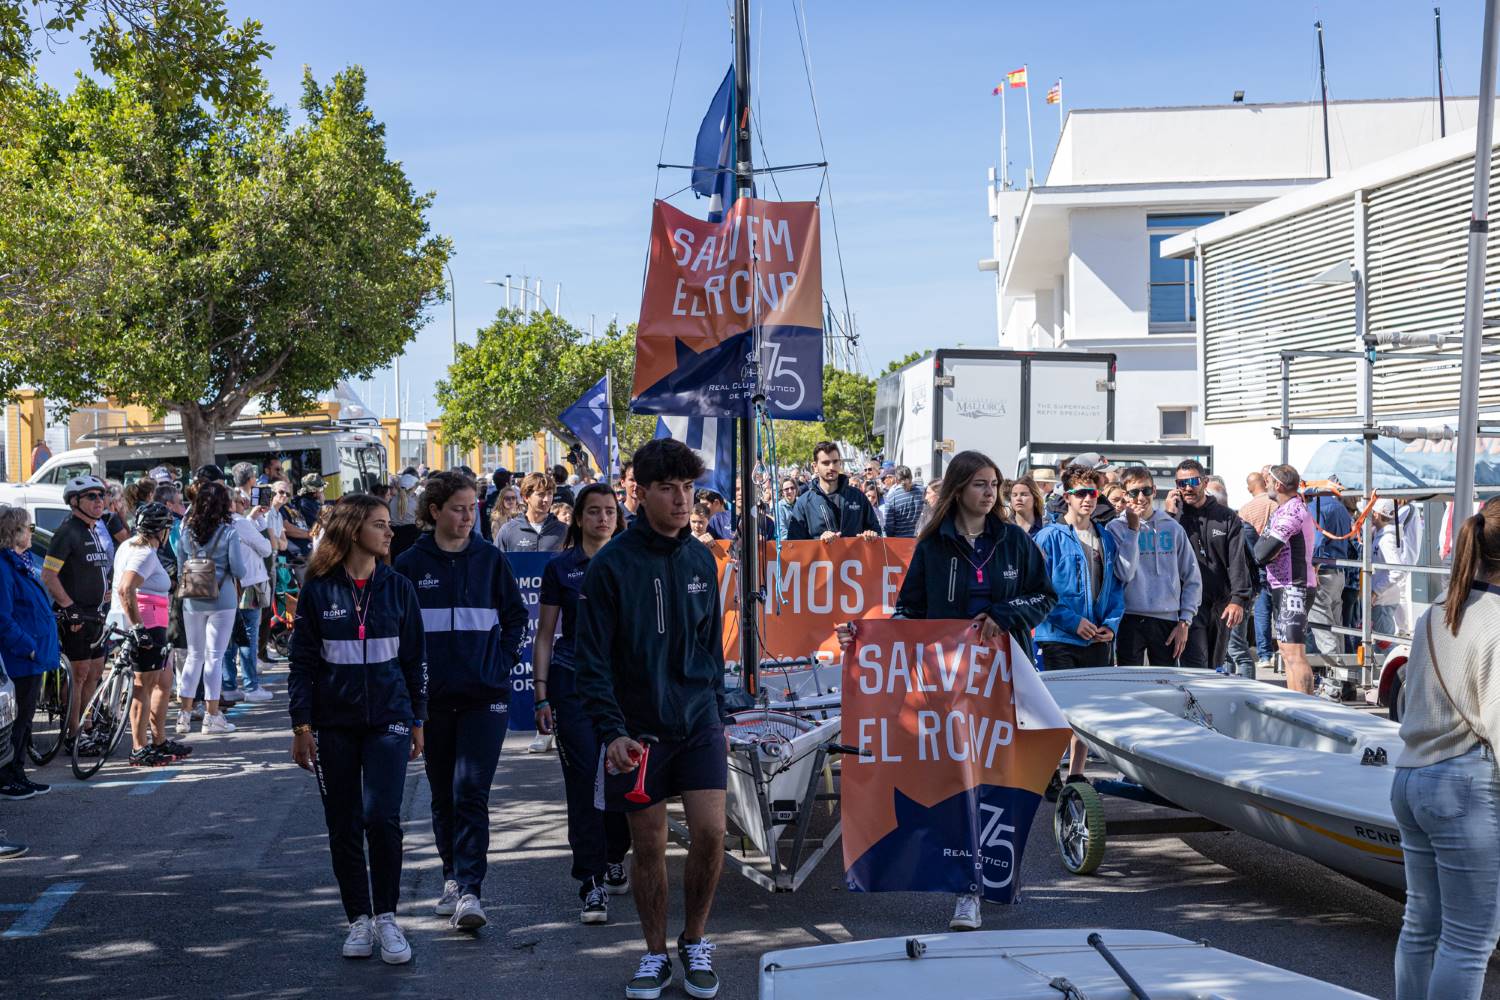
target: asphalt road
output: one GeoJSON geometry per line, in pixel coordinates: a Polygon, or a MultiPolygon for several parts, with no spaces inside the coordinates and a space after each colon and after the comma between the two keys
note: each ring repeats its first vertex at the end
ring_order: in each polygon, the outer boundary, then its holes
{"type": "MultiPolygon", "coordinates": [[[[0,864],[0,996],[175,998],[424,997],[588,998],[621,996],[641,949],[632,902],[617,897],[607,927],[582,927],[569,870],[557,758],[528,755],[524,736],[513,735],[497,774],[492,798],[493,834],[485,901],[492,923],[475,938],[457,933],[429,912],[442,880],[429,826],[426,781],[418,766],[408,776],[401,916],[416,956],[406,967],[343,960],[338,954],[344,930],[313,778],[290,763],[281,671],[271,671],[276,702],[234,711],[235,735],[191,737],[197,749],[190,763],[142,772],[114,762],[85,784],[57,762],[33,776],[55,784],[50,795],[0,806],[0,838],[29,843],[30,855],[0,864]]],[[[1232,833],[1114,842],[1097,876],[1075,878],[1062,869],[1051,840],[1049,811],[1035,823],[1023,860],[1024,901],[1018,906],[984,908],[985,928],[1130,927],[1167,931],[1385,998],[1392,994],[1392,956],[1400,921],[1400,905],[1300,858],[1232,833]]],[[[773,895],[726,869],[711,924],[726,999],[755,997],[758,955],[776,948],[946,929],[952,899],[938,895],[848,893],[835,850],[798,893],[773,895]]],[[[671,878],[679,886],[683,852],[673,848],[671,878]]],[[[1500,997],[1500,970],[1493,970],[1488,996],[1500,997]]],[[[675,890],[670,935],[682,927],[675,890]]]]}

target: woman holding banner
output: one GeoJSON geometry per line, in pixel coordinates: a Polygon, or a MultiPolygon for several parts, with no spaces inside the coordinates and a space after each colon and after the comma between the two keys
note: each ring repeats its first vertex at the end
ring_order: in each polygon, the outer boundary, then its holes
{"type": "MultiPolygon", "coordinates": [[[[1011,655],[1022,655],[1032,648],[1031,631],[1049,615],[1057,600],[1042,554],[1023,529],[1003,521],[996,508],[1002,481],[997,465],[978,451],[964,451],[955,456],[944,473],[932,515],[921,532],[896,602],[896,617],[918,619],[968,619],[985,642],[1007,633],[1012,639],[1011,655]]],[[[949,927],[954,930],[977,930],[981,925],[979,892],[958,895],[949,927]]],[[[853,623],[839,627],[840,644],[851,643],[856,627],[853,623]]]]}
{"type": "Polygon", "coordinates": [[[604,811],[595,806],[594,789],[601,748],[594,727],[575,691],[573,655],[579,590],[592,557],[623,528],[611,487],[596,483],[583,488],[577,496],[563,550],[547,565],[542,578],[539,619],[533,651],[536,726],[541,735],[556,732],[565,785],[568,822],[568,838],[573,857],[572,876],[580,882],[579,896],[584,905],[579,918],[583,924],[602,924],[608,921],[608,896],[627,893],[630,886],[623,862],[632,842],[625,813],[604,811]],[[556,626],[561,616],[560,635],[556,626]]]}

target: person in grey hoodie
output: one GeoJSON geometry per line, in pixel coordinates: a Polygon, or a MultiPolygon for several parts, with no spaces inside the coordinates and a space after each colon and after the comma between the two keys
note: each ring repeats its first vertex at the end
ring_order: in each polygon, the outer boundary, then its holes
{"type": "Polygon", "coordinates": [[[1115,538],[1119,576],[1126,584],[1124,613],[1117,635],[1117,662],[1124,665],[1176,666],[1187,643],[1189,630],[1202,596],[1202,583],[1197,561],[1182,526],[1168,514],[1154,508],[1155,487],[1149,471],[1139,466],[1125,470],[1121,480],[1127,494],[1126,515],[1112,520],[1105,528],[1115,538]]]}

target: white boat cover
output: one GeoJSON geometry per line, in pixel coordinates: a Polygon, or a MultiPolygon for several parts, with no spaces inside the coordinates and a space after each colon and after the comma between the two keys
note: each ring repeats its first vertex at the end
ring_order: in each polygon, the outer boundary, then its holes
{"type": "Polygon", "coordinates": [[[1153,1000],[1370,1000],[1365,995],[1171,935],[1154,931],[1081,928],[975,932],[890,938],[768,952],[761,958],[760,1000],[867,1000],[878,997],[984,1000],[1063,1000],[1066,995],[1053,980],[1064,977],[1086,1000],[1130,1000],[1133,994],[1086,939],[1095,932],[1153,1000]],[[920,943],[921,957],[909,957],[909,940],[920,943]]]}

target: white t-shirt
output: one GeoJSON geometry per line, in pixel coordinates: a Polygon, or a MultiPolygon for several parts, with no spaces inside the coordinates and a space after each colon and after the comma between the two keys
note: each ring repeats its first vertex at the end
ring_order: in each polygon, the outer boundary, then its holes
{"type": "MultiPolygon", "coordinates": [[[[132,539],[116,548],[113,580],[118,586],[124,572],[133,572],[141,576],[142,582],[137,589],[137,593],[166,597],[170,595],[171,587],[170,579],[157,554],[157,550],[147,545],[139,545],[132,539]]],[[[123,613],[117,592],[112,591],[111,604],[111,616],[123,613]]]]}

